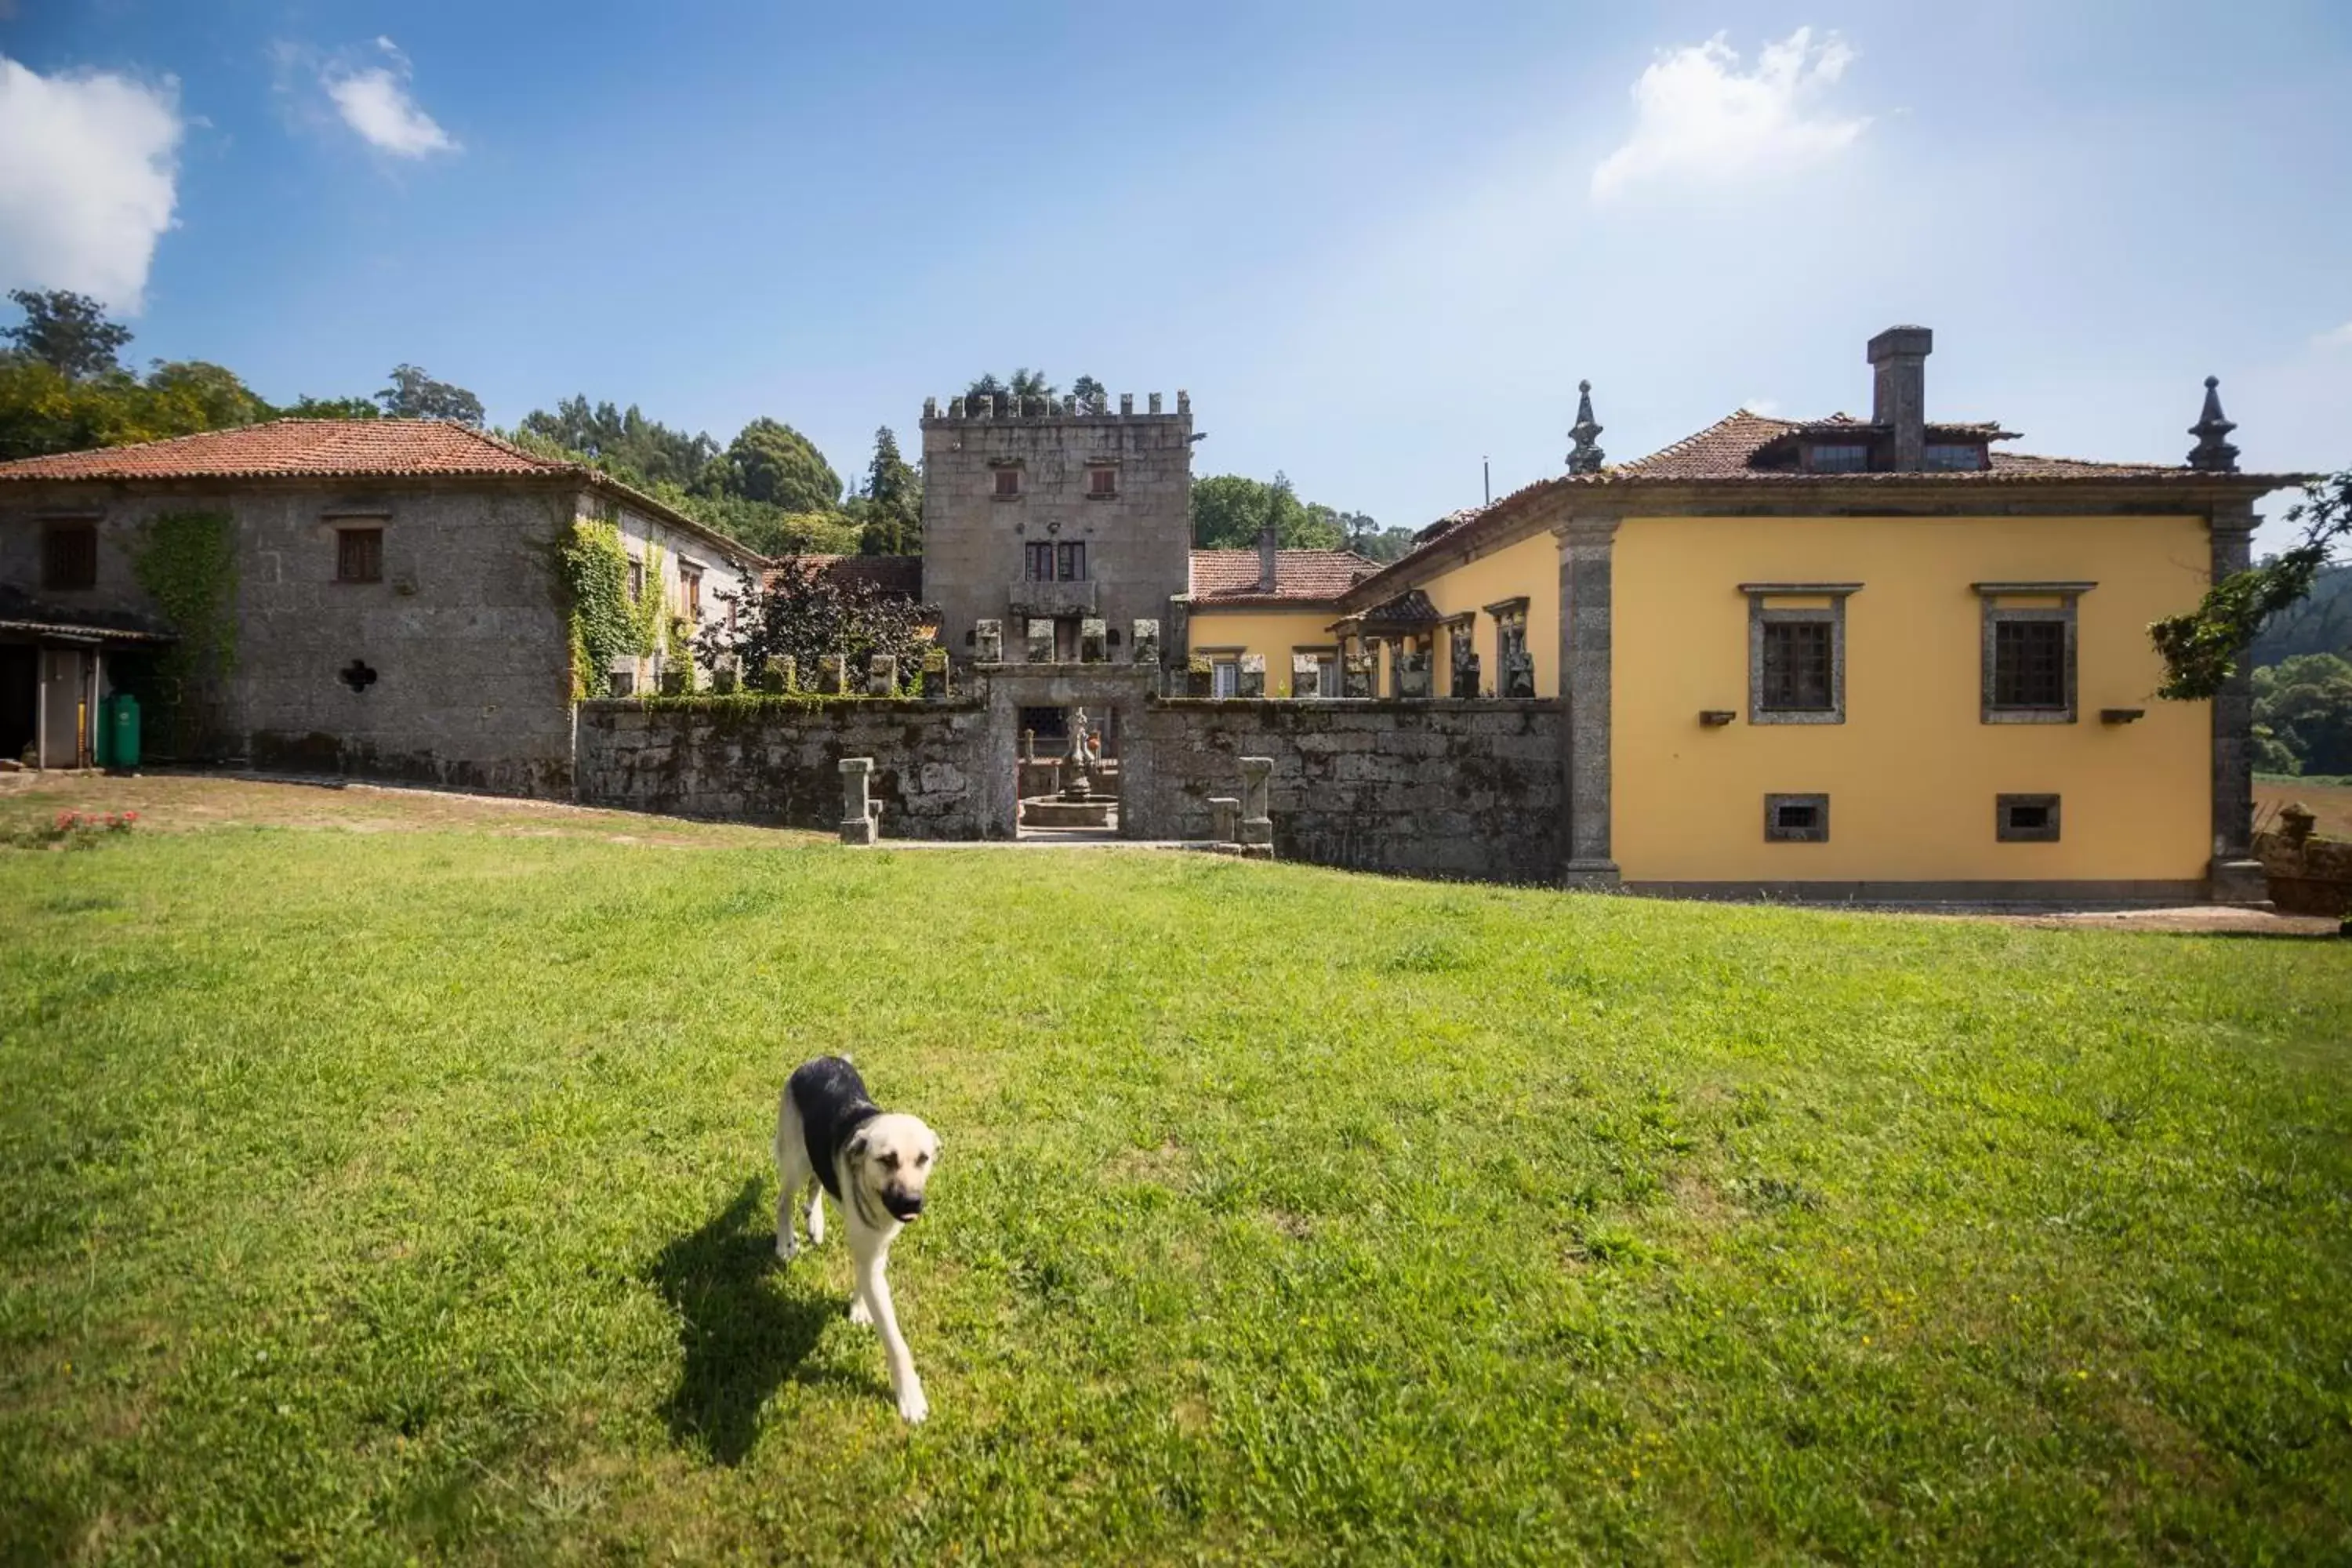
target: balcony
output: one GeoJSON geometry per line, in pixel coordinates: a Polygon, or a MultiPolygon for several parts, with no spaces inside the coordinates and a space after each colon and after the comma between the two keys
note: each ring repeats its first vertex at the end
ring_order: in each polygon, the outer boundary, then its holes
{"type": "Polygon", "coordinates": [[[1049,581],[1024,579],[1013,583],[1008,592],[1009,607],[1014,615],[1045,618],[1074,615],[1095,615],[1097,607],[1097,584],[1093,580],[1071,581],[1049,581]]]}

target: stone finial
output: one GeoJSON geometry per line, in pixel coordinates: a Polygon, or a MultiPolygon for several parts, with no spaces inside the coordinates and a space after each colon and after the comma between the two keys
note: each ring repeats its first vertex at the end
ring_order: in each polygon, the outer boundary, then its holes
{"type": "Polygon", "coordinates": [[[1003,624],[1000,619],[979,619],[975,628],[975,655],[977,663],[992,664],[1001,662],[1003,655],[1003,624]]]}
{"type": "Polygon", "coordinates": [[[1274,764],[1270,757],[1243,757],[1238,760],[1244,779],[1242,814],[1238,826],[1245,854],[1255,851],[1258,856],[1271,858],[1273,837],[1268,804],[1270,776],[1274,764]]]}
{"type": "Polygon", "coordinates": [[[1122,417],[1132,416],[1134,410],[1134,398],[1132,393],[1121,393],[1119,400],[1119,413],[1122,417]]]}
{"type": "Polygon", "coordinates": [[[927,396],[924,401],[923,409],[923,418],[931,419],[938,417],[938,400],[936,396],[927,396]]]}
{"type": "Polygon", "coordinates": [[[2199,439],[2188,457],[2186,465],[2195,471],[2221,473],[2237,473],[2239,448],[2225,438],[2237,426],[2224,416],[2218,396],[2218,376],[2209,375],[2205,380],[2205,395],[2200,421],[2188,431],[2199,439]]]}
{"type": "Polygon", "coordinates": [[[1189,391],[1179,388],[1176,396],[1176,409],[1179,416],[1189,416],[1191,412],[1189,391]]]}
{"type": "Polygon", "coordinates": [[[1571,474],[1592,474],[1601,469],[1605,456],[1596,439],[1604,427],[1596,421],[1591,399],[1591,382],[1585,380],[1579,383],[1580,399],[1576,422],[1570,431],[1573,444],[1567,458],[1567,469],[1571,474]]]}
{"type": "Polygon", "coordinates": [[[1079,656],[1082,662],[1093,663],[1106,661],[1108,626],[1105,620],[1096,617],[1083,617],[1080,622],[1079,656]]]}
{"type": "Polygon", "coordinates": [[[1213,796],[1207,799],[1212,817],[1212,838],[1213,842],[1231,844],[1238,841],[1241,802],[1237,796],[1213,796]]]}
{"type": "Polygon", "coordinates": [[[1055,622],[1045,618],[1030,618],[1026,627],[1026,661],[1033,664],[1055,662],[1055,622]]]}
{"type": "Polygon", "coordinates": [[[870,846],[877,840],[880,803],[870,798],[869,786],[874,759],[864,757],[844,757],[837,763],[844,788],[844,809],[838,830],[840,840],[845,845],[870,846]]]}
{"type": "Polygon", "coordinates": [[[1133,623],[1130,646],[1132,660],[1139,665],[1158,665],[1160,655],[1160,625],[1157,618],[1137,618],[1133,623]]]}
{"type": "Polygon", "coordinates": [[[1162,393],[1153,392],[1149,395],[1149,413],[1157,416],[1162,414],[1162,393]]]}

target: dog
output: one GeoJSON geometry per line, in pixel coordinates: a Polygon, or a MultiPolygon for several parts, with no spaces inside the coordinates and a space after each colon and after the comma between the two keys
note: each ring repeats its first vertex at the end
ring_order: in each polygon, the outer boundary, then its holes
{"type": "Polygon", "coordinates": [[[773,1150],[780,1182],[776,1217],[776,1257],[788,1264],[796,1254],[793,1214],[803,1190],[810,1245],[821,1245],[824,1232],[823,1196],[829,1193],[843,1211],[856,1276],[850,1321],[874,1325],[883,1344],[898,1413],[908,1423],[921,1423],[929,1413],[925,1392],[897,1321],[886,1271],[889,1248],[899,1231],[923,1213],[927,1181],[937,1164],[940,1141],[922,1121],[909,1114],[882,1112],[847,1058],[825,1057],[805,1063],[792,1073],[781,1099],[773,1150]]]}

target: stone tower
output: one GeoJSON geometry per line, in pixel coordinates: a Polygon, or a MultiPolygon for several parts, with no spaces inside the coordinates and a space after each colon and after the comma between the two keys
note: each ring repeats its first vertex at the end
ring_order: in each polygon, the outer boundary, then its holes
{"type": "Polygon", "coordinates": [[[942,415],[935,399],[926,400],[923,421],[923,595],[940,610],[940,642],[959,658],[970,657],[977,621],[1002,619],[1005,658],[1021,659],[1031,619],[1054,622],[1056,659],[1076,660],[1081,620],[1099,617],[1118,642],[1109,658],[1126,663],[1134,620],[1152,618],[1163,624],[1162,648],[1172,647],[1178,599],[1189,591],[1192,415],[1187,393],[1179,391],[1173,413],[1163,412],[1160,394],[1150,394],[1147,412],[1134,413],[1132,394],[1119,396],[1117,411],[1066,398],[1016,400],[1007,395],[952,400],[942,415]]]}

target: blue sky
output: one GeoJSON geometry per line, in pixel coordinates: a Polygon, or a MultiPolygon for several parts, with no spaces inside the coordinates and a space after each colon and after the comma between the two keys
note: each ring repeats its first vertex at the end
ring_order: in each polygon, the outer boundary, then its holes
{"type": "Polygon", "coordinates": [[[577,391],[724,438],[762,413],[805,429],[847,477],[886,422],[911,443],[922,397],[1021,363],[1131,391],[1190,389],[1202,429],[1201,471],[1287,472],[1307,497],[1412,525],[1478,499],[1482,456],[1500,493],[1559,469],[1579,377],[1591,377],[1612,457],[1636,457],[1743,404],[1787,415],[1867,409],[1866,337],[1895,321],[1932,325],[1931,413],[2006,420],[2026,451],[2177,461],[2207,374],[2218,374],[2250,466],[2352,465],[2352,11],[2339,4],[1224,5],[360,5],[0,2],[0,286],[79,287],[116,299],[138,331],[137,355],[215,359],[274,398],[373,392],[401,360],[476,390],[499,424],[577,391]]]}

